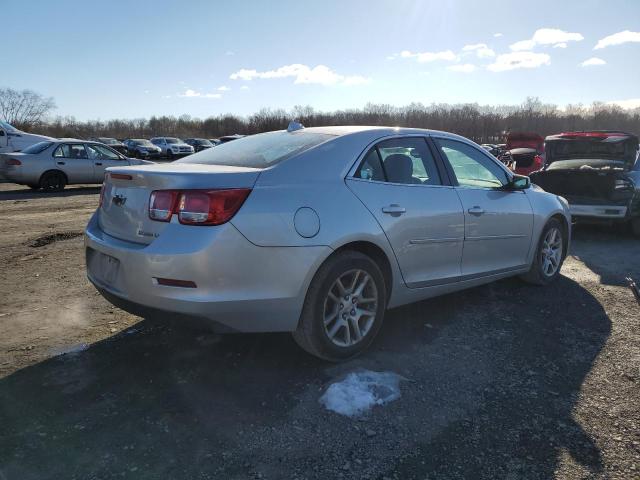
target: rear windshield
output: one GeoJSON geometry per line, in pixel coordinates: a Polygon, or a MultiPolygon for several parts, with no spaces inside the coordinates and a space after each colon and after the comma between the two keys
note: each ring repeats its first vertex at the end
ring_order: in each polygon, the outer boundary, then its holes
{"type": "Polygon", "coordinates": [[[46,141],[42,141],[44,142],[39,142],[28,147],[22,150],[22,153],[31,154],[38,154],[45,150],[52,145],[52,142],[46,141]]]}
{"type": "Polygon", "coordinates": [[[165,139],[168,144],[175,144],[182,143],[182,141],[181,140],[177,138],[168,137],[165,139]]]}
{"type": "Polygon", "coordinates": [[[240,138],[231,142],[224,143],[212,149],[207,149],[173,163],[189,163],[196,164],[237,166],[255,168],[265,168],[289,158],[335,137],[331,135],[318,133],[275,131],[240,138]]]}

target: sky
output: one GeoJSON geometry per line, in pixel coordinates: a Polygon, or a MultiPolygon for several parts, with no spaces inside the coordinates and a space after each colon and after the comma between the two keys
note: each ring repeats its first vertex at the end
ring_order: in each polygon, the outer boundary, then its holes
{"type": "Polygon", "coordinates": [[[597,101],[616,102],[625,107],[640,106],[640,0],[512,0],[421,0],[180,1],[2,0],[3,52],[0,56],[0,88],[30,89],[54,98],[57,105],[54,115],[73,116],[80,120],[99,120],[185,114],[201,118],[224,113],[247,115],[264,108],[290,108],[306,104],[323,111],[362,107],[369,102],[403,106],[413,102],[438,103],[520,104],[530,95],[560,106],[597,101]]]}

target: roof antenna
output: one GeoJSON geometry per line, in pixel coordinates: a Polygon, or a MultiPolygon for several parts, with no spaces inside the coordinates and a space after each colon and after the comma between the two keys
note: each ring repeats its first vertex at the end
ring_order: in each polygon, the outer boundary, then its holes
{"type": "Polygon", "coordinates": [[[292,132],[303,129],[305,128],[303,124],[302,124],[296,120],[294,120],[290,122],[287,129],[287,132],[292,132]]]}

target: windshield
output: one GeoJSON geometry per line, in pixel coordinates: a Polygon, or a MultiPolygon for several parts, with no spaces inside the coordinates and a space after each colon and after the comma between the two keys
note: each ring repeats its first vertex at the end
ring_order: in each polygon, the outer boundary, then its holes
{"type": "Polygon", "coordinates": [[[133,143],[137,145],[144,146],[153,146],[153,144],[148,140],[134,140],[133,143]]]}
{"type": "Polygon", "coordinates": [[[167,136],[166,141],[169,144],[174,144],[183,143],[181,139],[168,137],[167,136]]]}
{"type": "Polygon", "coordinates": [[[0,121],[0,127],[2,127],[5,131],[10,132],[17,132],[18,130],[14,127],[8,123],[3,121],[0,121]]]}
{"type": "Polygon", "coordinates": [[[119,143],[116,139],[112,138],[107,138],[101,137],[99,139],[101,143],[110,144],[115,144],[119,143]]]}
{"type": "Polygon", "coordinates": [[[224,143],[212,149],[205,150],[177,161],[176,163],[189,163],[213,165],[219,165],[238,166],[256,168],[265,168],[275,164],[335,137],[327,134],[309,133],[302,131],[291,133],[284,131],[275,131],[244,137],[232,142],[224,143]]]}
{"type": "Polygon", "coordinates": [[[44,142],[39,142],[28,147],[22,150],[22,153],[29,154],[38,154],[45,150],[52,145],[52,142],[46,141],[42,141],[44,142]]]}

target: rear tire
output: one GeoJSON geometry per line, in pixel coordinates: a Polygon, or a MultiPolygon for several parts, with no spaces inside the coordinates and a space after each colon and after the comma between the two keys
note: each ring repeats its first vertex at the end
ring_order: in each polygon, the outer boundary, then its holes
{"type": "Polygon", "coordinates": [[[67,183],[65,175],[60,172],[54,171],[50,171],[43,174],[39,182],[39,186],[43,191],[48,192],[58,192],[64,190],[67,183]]]}
{"type": "Polygon", "coordinates": [[[528,283],[539,285],[546,285],[554,281],[559,276],[562,265],[566,256],[564,235],[565,231],[561,222],[554,218],[548,221],[541,234],[531,268],[527,273],[521,276],[521,279],[528,283]]]}
{"type": "Polygon", "coordinates": [[[299,324],[293,336],[298,345],[311,354],[320,358],[335,362],[347,360],[363,352],[372,342],[382,325],[386,307],[387,291],[383,275],[379,267],[370,257],[356,251],[344,251],[331,256],[320,268],[314,277],[308,289],[299,324]]]}

